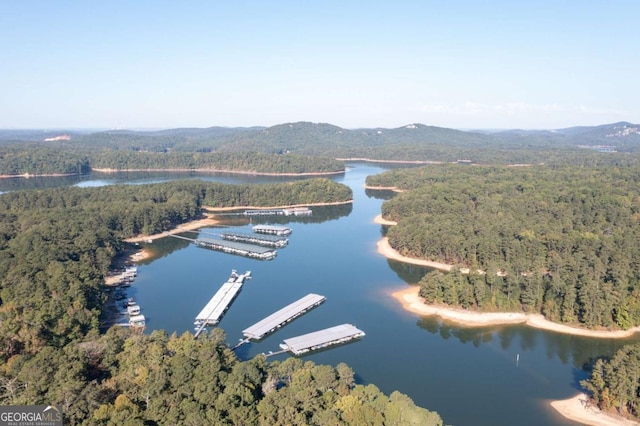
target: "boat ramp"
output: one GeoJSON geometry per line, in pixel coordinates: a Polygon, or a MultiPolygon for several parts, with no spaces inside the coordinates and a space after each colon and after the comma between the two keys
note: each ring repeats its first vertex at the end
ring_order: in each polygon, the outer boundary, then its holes
{"type": "Polygon", "coordinates": [[[314,307],[319,305],[327,299],[323,296],[311,293],[300,299],[290,304],[247,328],[242,332],[246,339],[252,339],[259,340],[301,315],[307,312],[314,307]]]}
{"type": "Polygon", "coordinates": [[[230,277],[219,289],[196,317],[194,323],[197,327],[195,337],[198,337],[205,327],[209,325],[214,325],[218,324],[224,314],[240,291],[245,281],[251,277],[251,272],[248,271],[243,274],[239,274],[233,269],[230,277]]]}
{"type": "Polygon", "coordinates": [[[263,234],[268,234],[282,236],[287,236],[292,233],[292,229],[288,227],[283,226],[269,225],[257,225],[252,228],[253,232],[263,234]]]}
{"type": "Polygon", "coordinates": [[[276,248],[283,248],[288,244],[288,240],[285,236],[277,235],[253,234],[234,232],[220,232],[220,237],[225,240],[258,245],[261,246],[276,248]]]}
{"type": "Polygon", "coordinates": [[[328,347],[334,345],[348,342],[366,335],[363,331],[350,324],[342,324],[336,326],[310,333],[287,339],[280,345],[281,350],[291,352],[295,355],[300,355],[312,351],[328,347]]]}

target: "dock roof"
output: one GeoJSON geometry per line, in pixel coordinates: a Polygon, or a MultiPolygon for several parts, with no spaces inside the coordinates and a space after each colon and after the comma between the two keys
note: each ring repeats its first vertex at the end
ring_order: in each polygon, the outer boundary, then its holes
{"type": "Polygon", "coordinates": [[[302,314],[311,308],[325,301],[325,297],[320,295],[311,293],[279,310],[244,330],[243,335],[248,338],[255,339],[260,339],[270,332],[282,325],[302,314]]]}
{"type": "Polygon", "coordinates": [[[224,246],[232,248],[237,250],[241,250],[255,253],[264,254],[275,251],[271,248],[237,242],[207,237],[202,237],[196,240],[206,244],[212,244],[220,246],[224,246]]]}
{"type": "Polygon", "coordinates": [[[243,285],[243,282],[225,282],[196,317],[196,320],[205,322],[209,324],[214,324],[218,322],[243,285]]]}
{"type": "Polygon", "coordinates": [[[300,354],[312,350],[317,349],[334,344],[348,341],[355,338],[364,336],[365,333],[349,323],[336,326],[284,340],[284,346],[289,350],[295,354],[300,354]]]}
{"type": "Polygon", "coordinates": [[[274,242],[278,242],[287,240],[288,239],[284,236],[279,235],[261,234],[250,233],[234,232],[225,231],[220,233],[220,235],[226,235],[235,236],[254,239],[259,240],[274,242]]]}

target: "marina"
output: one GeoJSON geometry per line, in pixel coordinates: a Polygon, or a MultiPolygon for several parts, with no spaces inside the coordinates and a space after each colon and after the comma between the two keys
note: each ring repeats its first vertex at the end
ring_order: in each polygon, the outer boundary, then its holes
{"type": "Polygon", "coordinates": [[[248,271],[243,274],[237,274],[236,270],[232,270],[230,277],[219,289],[196,317],[195,320],[196,330],[195,337],[198,337],[206,326],[218,324],[224,314],[240,291],[244,281],[251,278],[251,272],[248,271]]]}
{"type": "Polygon", "coordinates": [[[281,309],[242,331],[246,339],[250,339],[259,340],[301,315],[307,312],[311,309],[326,301],[325,297],[320,295],[311,293],[281,309]]]}
{"type": "Polygon", "coordinates": [[[258,245],[261,246],[276,248],[283,248],[288,244],[288,240],[286,237],[278,235],[254,234],[235,232],[220,232],[220,237],[225,240],[258,245]]]}
{"type": "Polygon", "coordinates": [[[232,254],[239,255],[261,260],[271,260],[275,258],[277,254],[276,250],[271,248],[237,242],[235,241],[229,241],[207,237],[203,237],[192,241],[193,241],[196,246],[232,254]]]}
{"type": "Polygon", "coordinates": [[[292,229],[288,227],[283,226],[269,225],[257,225],[252,227],[252,231],[256,233],[264,234],[268,234],[282,236],[287,236],[292,233],[292,229]]]}
{"type": "Polygon", "coordinates": [[[348,342],[366,335],[363,331],[350,324],[342,324],[337,326],[286,339],[279,345],[282,350],[290,352],[296,355],[300,355],[312,351],[328,347],[334,345],[348,342]]]}

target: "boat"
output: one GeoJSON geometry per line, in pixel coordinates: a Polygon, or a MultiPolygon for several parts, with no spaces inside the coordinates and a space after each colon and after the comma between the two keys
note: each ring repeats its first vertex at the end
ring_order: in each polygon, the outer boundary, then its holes
{"type": "Polygon", "coordinates": [[[147,324],[146,323],[144,315],[138,315],[130,317],[129,321],[129,325],[132,327],[143,327],[147,324]]]}
{"type": "Polygon", "coordinates": [[[129,316],[134,316],[139,315],[141,310],[140,306],[136,305],[132,305],[134,306],[128,306],[127,308],[127,312],[129,316]]]}

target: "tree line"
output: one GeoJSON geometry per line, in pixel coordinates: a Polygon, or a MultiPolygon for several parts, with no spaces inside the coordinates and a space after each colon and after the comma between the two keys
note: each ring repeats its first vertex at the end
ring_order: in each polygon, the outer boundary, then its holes
{"type": "Polygon", "coordinates": [[[189,170],[202,169],[274,174],[331,173],[344,172],[345,168],[343,163],[328,157],[313,157],[291,154],[279,154],[259,152],[148,152],[122,149],[118,150],[84,146],[74,147],[53,145],[49,143],[22,142],[18,144],[0,144],[0,175],[14,176],[27,174],[34,175],[47,175],[56,174],[75,175],[88,173],[92,169],[135,170],[189,170]]]}
{"type": "Polygon", "coordinates": [[[631,416],[638,420],[640,412],[640,344],[625,345],[610,358],[600,358],[594,364],[589,378],[581,381],[581,385],[590,392],[592,400],[601,409],[605,411],[614,411],[618,414],[625,416],[631,416]]]}
{"type": "Polygon", "coordinates": [[[410,189],[385,202],[382,207],[382,217],[399,222],[387,234],[392,247],[404,255],[438,261],[460,266],[450,274],[430,273],[421,280],[422,294],[427,300],[482,310],[518,310],[541,313],[553,321],[576,323],[589,327],[629,328],[640,323],[639,281],[640,229],[637,225],[640,218],[640,170],[633,167],[576,168],[572,167],[475,167],[444,165],[388,172],[367,182],[410,189]],[[462,274],[460,268],[468,268],[472,273],[462,274]]]}

